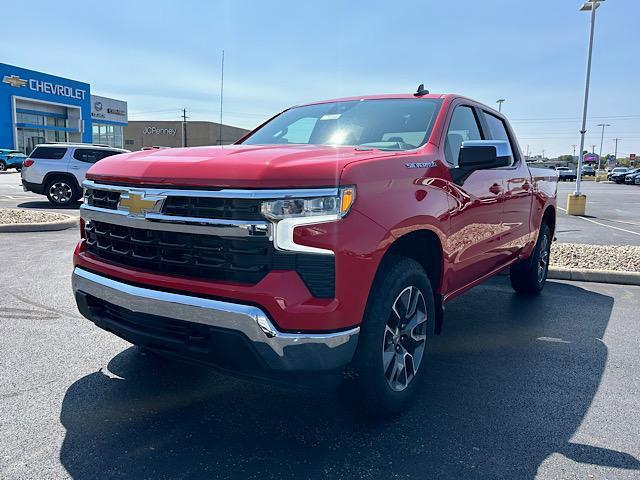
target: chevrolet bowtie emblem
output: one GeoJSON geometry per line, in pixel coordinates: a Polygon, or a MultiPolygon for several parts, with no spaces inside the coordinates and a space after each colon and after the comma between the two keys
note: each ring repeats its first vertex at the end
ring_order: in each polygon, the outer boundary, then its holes
{"type": "Polygon", "coordinates": [[[26,85],[27,81],[23,79],[16,75],[12,75],[10,76],[4,76],[3,81],[3,83],[7,83],[13,87],[22,87],[26,85]]]}
{"type": "Polygon", "coordinates": [[[122,193],[118,205],[118,209],[128,211],[129,215],[142,216],[146,213],[160,213],[163,202],[166,197],[158,196],[145,196],[145,194],[129,193],[122,193]]]}

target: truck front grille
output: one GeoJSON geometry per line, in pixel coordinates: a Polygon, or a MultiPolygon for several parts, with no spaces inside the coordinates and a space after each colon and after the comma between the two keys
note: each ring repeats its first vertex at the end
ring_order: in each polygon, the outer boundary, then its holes
{"type": "Polygon", "coordinates": [[[264,217],[260,214],[261,205],[261,201],[252,199],[222,198],[198,197],[189,197],[171,196],[165,201],[162,212],[166,215],[199,218],[215,219],[244,220],[248,221],[255,220],[264,221],[264,217]]]}
{"type": "Polygon", "coordinates": [[[114,191],[94,189],[85,189],[85,195],[87,204],[94,207],[113,210],[117,210],[118,203],[120,198],[120,192],[114,191]]]}
{"type": "Polygon", "coordinates": [[[85,227],[87,250],[95,256],[118,265],[132,267],[151,272],[250,284],[256,284],[269,272],[275,270],[296,270],[313,296],[319,298],[333,298],[335,294],[335,264],[333,256],[313,254],[289,253],[276,250],[268,237],[229,237],[157,230],[141,229],[90,220],[85,227]]]}

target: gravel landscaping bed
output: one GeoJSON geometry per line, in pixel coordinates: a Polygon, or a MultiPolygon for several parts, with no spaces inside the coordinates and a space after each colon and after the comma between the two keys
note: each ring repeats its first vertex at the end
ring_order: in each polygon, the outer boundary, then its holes
{"type": "Polygon", "coordinates": [[[0,225],[5,224],[20,224],[43,223],[55,222],[65,220],[69,218],[69,216],[61,213],[47,212],[33,210],[29,210],[0,208],[0,225]]]}
{"type": "Polygon", "coordinates": [[[610,270],[617,271],[640,272],[640,246],[620,246],[573,244],[569,243],[553,243],[551,250],[550,267],[556,267],[600,270],[610,270]]]}

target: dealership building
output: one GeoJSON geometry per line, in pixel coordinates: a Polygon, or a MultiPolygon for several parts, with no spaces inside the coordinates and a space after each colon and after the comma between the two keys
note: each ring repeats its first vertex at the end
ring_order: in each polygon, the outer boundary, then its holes
{"type": "Polygon", "coordinates": [[[20,150],[28,155],[38,143],[55,142],[97,143],[124,148],[124,128],[127,124],[127,102],[99,96],[91,95],[90,84],[0,63],[0,148],[20,150]]]}
{"type": "Polygon", "coordinates": [[[124,129],[124,148],[134,151],[147,147],[157,146],[166,147],[197,146],[203,146],[225,144],[231,144],[246,134],[248,130],[222,124],[222,143],[220,139],[220,123],[204,121],[186,121],[186,128],[182,121],[130,121],[124,129]]]}

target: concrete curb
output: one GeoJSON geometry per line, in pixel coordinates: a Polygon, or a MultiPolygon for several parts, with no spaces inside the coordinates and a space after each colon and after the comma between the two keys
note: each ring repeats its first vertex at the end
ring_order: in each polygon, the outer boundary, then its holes
{"type": "Polygon", "coordinates": [[[553,279],[591,282],[630,285],[640,285],[640,272],[614,271],[604,270],[577,269],[557,267],[550,267],[548,273],[548,278],[553,279]]]}
{"type": "Polygon", "coordinates": [[[0,224],[0,233],[34,232],[51,231],[56,231],[63,230],[79,225],[79,218],[67,215],[68,218],[63,220],[53,222],[18,224],[0,224]]]}

